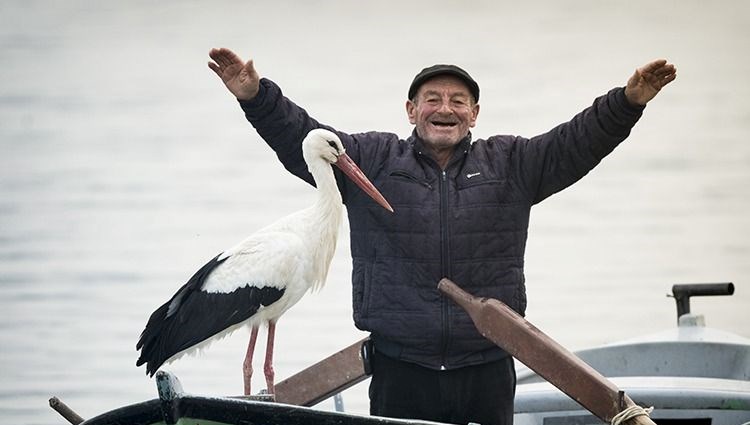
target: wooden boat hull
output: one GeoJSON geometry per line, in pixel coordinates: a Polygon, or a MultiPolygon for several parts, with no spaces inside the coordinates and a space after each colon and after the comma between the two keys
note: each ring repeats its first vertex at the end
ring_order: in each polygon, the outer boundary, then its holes
{"type": "Polygon", "coordinates": [[[435,425],[435,422],[395,419],[328,411],[274,402],[255,401],[243,398],[195,396],[184,394],[178,380],[171,374],[164,372],[158,372],[156,378],[159,398],[119,408],[84,421],[81,425],[198,425],[232,425],[236,424],[249,425],[435,425]]]}

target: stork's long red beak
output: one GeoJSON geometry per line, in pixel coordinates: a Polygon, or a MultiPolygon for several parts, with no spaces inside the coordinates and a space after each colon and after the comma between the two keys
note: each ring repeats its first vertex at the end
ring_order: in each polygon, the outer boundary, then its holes
{"type": "Polygon", "coordinates": [[[380,205],[391,212],[395,212],[388,202],[378,190],[365,175],[361,170],[346,153],[342,153],[334,164],[343,172],[359,187],[380,205]]]}

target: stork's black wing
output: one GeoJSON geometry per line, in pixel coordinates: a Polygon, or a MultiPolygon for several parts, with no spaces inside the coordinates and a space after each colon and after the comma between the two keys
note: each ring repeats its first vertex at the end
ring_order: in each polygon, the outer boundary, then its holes
{"type": "Polygon", "coordinates": [[[261,306],[267,306],[278,300],[284,294],[284,289],[267,286],[261,288],[250,285],[243,286],[231,293],[210,293],[200,290],[211,272],[226,260],[218,255],[207,263],[192,276],[187,283],[180,288],[175,295],[152,314],[136,346],[136,350],[142,350],[135,366],[146,364],[146,373],[152,376],[165,361],[176,354],[193,346],[253,316],[261,306]]]}

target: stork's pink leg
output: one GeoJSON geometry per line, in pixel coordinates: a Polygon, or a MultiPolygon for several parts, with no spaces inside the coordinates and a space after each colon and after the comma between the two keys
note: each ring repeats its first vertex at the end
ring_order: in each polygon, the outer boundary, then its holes
{"type": "Polygon", "coordinates": [[[274,394],[274,379],[275,373],[273,367],[273,354],[275,331],[275,321],[269,321],[268,326],[268,331],[266,351],[264,366],[264,370],[267,386],[268,394],[274,394]]]}
{"type": "Polygon", "coordinates": [[[244,391],[244,395],[251,395],[251,378],[253,373],[252,360],[257,338],[258,334],[258,326],[254,326],[251,331],[251,335],[243,365],[244,391]]]}

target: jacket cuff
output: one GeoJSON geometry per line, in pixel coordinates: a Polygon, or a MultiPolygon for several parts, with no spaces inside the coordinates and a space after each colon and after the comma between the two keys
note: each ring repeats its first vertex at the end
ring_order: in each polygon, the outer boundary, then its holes
{"type": "Polygon", "coordinates": [[[633,105],[627,98],[625,94],[625,87],[619,87],[614,90],[615,98],[617,103],[625,113],[635,116],[640,116],[644,110],[646,105],[633,105]]]}
{"type": "Polygon", "coordinates": [[[237,99],[238,102],[243,111],[249,116],[253,116],[258,114],[266,102],[266,98],[268,97],[269,87],[273,84],[267,78],[261,78],[259,85],[259,91],[254,98],[247,100],[243,100],[237,99]]]}

